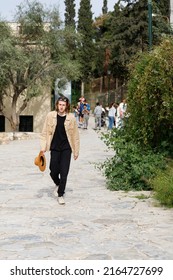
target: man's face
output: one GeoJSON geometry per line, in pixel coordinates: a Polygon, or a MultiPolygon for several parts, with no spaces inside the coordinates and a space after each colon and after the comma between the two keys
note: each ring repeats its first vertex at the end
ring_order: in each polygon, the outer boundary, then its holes
{"type": "Polygon", "coordinates": [[[66,102],[64,101],[59,101],[58,104],[58,111],[63,114],[64,112],[65,114],[66,106],[66,102]]]}

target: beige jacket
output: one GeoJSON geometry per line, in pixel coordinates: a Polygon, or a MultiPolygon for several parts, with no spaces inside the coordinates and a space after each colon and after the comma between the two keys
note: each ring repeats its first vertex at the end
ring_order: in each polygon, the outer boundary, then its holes
{"type": "MultiPolygon", "coordinates": [[[[51,142],[54,134],[57,123],[57,113],[56,111],[52,111],[47,114],[47,115],[43,128],[40,138],[40,142],[41,150],[44,151],[49,151],[50,149],[51,142]]],[[[68,113],[66,117],[65,124],[64,122],[65,129],[70,146],[71,146],[72,152],[74,156],[78,156],[79,154],[80,141],[79,137],[79,133],[75,117],[74,116],[72,113],[68,113]]]]}

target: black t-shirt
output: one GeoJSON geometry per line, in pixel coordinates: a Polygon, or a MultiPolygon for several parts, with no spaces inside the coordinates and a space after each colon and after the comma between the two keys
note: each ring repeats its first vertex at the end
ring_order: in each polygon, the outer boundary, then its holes
{"type": "Polygon", "coordinates": [[[59,151],[68,149],[72,150],[71,149],[67,136],[65,129],[64,124],[66,117],[67,116],[59,116],[57,113],[57,123],[55,131],[51,144],[50,150],[54,150],[59,151]]]}

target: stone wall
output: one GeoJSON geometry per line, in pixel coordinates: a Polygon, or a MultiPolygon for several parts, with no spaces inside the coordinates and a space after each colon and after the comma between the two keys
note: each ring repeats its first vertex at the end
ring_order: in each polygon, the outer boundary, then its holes
{"type": "Polygon", "coordinates": [[[7,144],[11,141],[16,140],[20,140],[35,139],[39,138],[40,133],[24,132],[1,132],[0,135],[0,144],[7,144]]]}

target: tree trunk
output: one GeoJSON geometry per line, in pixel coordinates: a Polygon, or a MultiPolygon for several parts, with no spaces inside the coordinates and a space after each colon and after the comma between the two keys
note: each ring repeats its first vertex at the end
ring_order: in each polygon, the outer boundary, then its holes
{"type": "Polygon", "coordinates": [[[13,132],[18,132],[19,130],[19,116],[15,113],[17,112],[13,112],[10,119],[10,124],[13,132]]]}
{"type": "Polygon", "coordinates": [[[118,81],[119,82],[117,77],[116,80],[116,91],[118,88],[118,83],[119,85],[118,81]]]}
{"type": "Polygon", "coordinates": [[[101,75],[100,80],[100,93],[104,92],[103,91],[103,77],[101,75]]]}
{"type": "Polygon", "coordinates": [[[81,96],[84,96],[84,82],[82,80],[81,85],[81,96]]]}
{"type": "Polygon", "coordinates": [[[12,109],[10,121],[11,127],[13,131],[13,132],[18,131],[19,131],[19,116],[16,111],[17,111],[16,105],[17,105],[18,94],[15,93],[13,97],[12,104],[12,109]]]}

